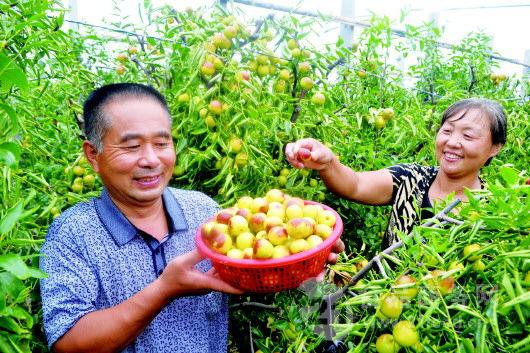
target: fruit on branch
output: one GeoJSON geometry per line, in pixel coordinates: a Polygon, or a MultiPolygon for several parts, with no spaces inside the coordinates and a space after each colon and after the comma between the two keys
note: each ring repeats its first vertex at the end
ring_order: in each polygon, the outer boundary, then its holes
{"type": "Polygon", "coordinates": [[[467,260],[472,262],[478,260],[482,258],[482,255],[477,253],[480,251],[481,247],[479,244],[473,243],[475,244],[470,244],[464,247],[463,251],[463,255],[467,260]]]}
{"type": "Polygon", "coordinates": [[[305,74],[311,71],[311,66],[309,62],[302,62],[298,64],[298,69],[301,74],[305,74]]]}
{"type": "Polygon", "coordinates": [[[126,70],[125,66],[121,65],[119,65],[115,70],[118,75],[120,75],[124,74],[126,70]]]}
{"type": "Polygon", "coordinates": [[[248,162],[248,157],[247,153],[243,152],[240,152],[236,154],[235,159],[235,164],[237,167],[241,167],[245,166],[248,162]]]}
{"type": "Polygon", "coordinates": [[[394,294],[389,293],[383,295],[380,300],[380,312],[386,317],[392,319],[397,319],[401,314],[403,307],[401,300],[398,296],[394,294]]]}
{"type": "Polygon", "coordinates": [[[291,54],[293,58],[300,58],[302,55],[302,53],[300,49],[299,48],[295,48],[291,50],[291,54]]]}
{"type": "Polygon", "coordinates": [[[394,112],[393,108],[385,108],[381,110],[380,115],[387,121],[393,118],[394,116],[394,112]]]}
{"type": "Polygon", "coordinates": [[[400,345],[406,347],[410,347],[414,345],[419,342],[419,335],[414,324],[407,320],[403,320],[395,324],[393,330],[393,336],[396,342],[400,345]]]}
{"type": "Polygon", "coordinates": [[[245,70],[243,71],[238,72],[237,77],[239,81],[249,81],[250,79],[250,72],[245,70]]]}
{"type": "Polygon", "coordinates": [[[234,26],[228,26],[224,29],[223,33],[226,38],[231,39],[235,37],[236,37],[238,31],[236,27],[234,26]]]}
{"type": "Polygon", "coordinates": [[[323,93],[319,92],[316,92],[311,98],[311,102],[315,105],[320,106],[324,105],[326,99],[323,93]]]}
{"type": "Polygon", "coordinates": [[[300,86],[305,90],[309,90],[313,87],[314,83],[312,79],[309,77],[303,77],[300,81],[300,86]]]}
{"type": "Polygon", "coordinates": [[[398,352],[400,347],[399,346],[395,341],[393,336],[392,335],[387,333],[388,334],[383,334],[378,337],[376,341],[376,351],[379,353],[396,353],[398,352]]]}
{"type": "Polygon", "coordinates": [[[118,53],[116,57],[117,61],[118,61],[122,63],[126,62],[128,60],[128,56],[126,54],[120,53],[119,55],[118,53]]]}
{"type": "Polygon", "coordinates": [[[361,69],[362,70],[358,70],[356,73],[359,78],[366,78],[367,74],[365,70],[361,69]]]}
{"type": "Polygon", "coordinates": [[[258,76],[263,77],[269,75],[270,71],[270,69],[269,65],[259,65],[257,68],[257,72],[258,76]]]}
{"type": "Polygon", "coordinates": [[[268,56],[261,54],[260,54],[256,56],[256,60],[259,65],[267,65],[269,64],[269,60],[268,56]]]}
{"type": "Polygon", "coordinates": [[[444,296],[451,293],[454,289],[455,283],[454,277],[450,276],[445,276],[446,272],[441,270],[434,270],[429,273],[432,278],[427,280],[427,285],[433,290],[437,290],[444,296]]]}
{"type": "Polygon", "coordinates": [[[274,84],[273,88],[275,92],[280,93],[285,92],[286,86],[286,81],[282,79],[280,79],[274,84]]]}
{"type": "Polygon", "coordinates": [[[224,49],[228,49],[231,47],[232,43],[223,33],[216,33],[212,38],[212,42],[217,48],[224,49]]]}
{"type": "Polygon", "coordinates": [[[190,101],[190,97],[188,93],[181,93],[177,98],[177,102],[182,103],[188,103],[190,101]]]}
{"type": "Polygon", "coordinates": [[[291,38],[287,42],[287,47],[291,50],[292,50],[299,47],[299,46],[296,40],[291,38]]]}
{"type": "Polygon", "coordinates": [[[376,116],[375,119],[374,124],[377,129],[383,129],[386,125],[386,120],[381,116],[376,116]]]}
{"type": "Polygon", "coordinates": [[[405,300],[411,300],[417,295],[418,291],[417,282],[415,278],[411,276],[407,275],[402,275],[396,279],[395,284],[398,285],[411,285],[403,288],[395,288],[394,290],[395,294],[399,296],[400,299],[405,300]]]}
{"type": "Polygon", "coordinates": [[[201,74],[205,76],[212,76],[215,72],[215,68],[214,64],[208,61],[206,61],[201,65],[200,70],[201,74]]]}
{"type": "Polygon", "coordinates": [[[281,69],[279,73],[279,78],[285,81],[288,81],[290,78],[290,74],[289,70],[285,69],[281,69]]]}
{"type": "Polygon", "coordinates": [[[214,114],[219,115],[221,114],[223,110],[223,106],[221,102],[217,100],[213,100],[209,103],[208,107],[209,111],[214,114]]]}

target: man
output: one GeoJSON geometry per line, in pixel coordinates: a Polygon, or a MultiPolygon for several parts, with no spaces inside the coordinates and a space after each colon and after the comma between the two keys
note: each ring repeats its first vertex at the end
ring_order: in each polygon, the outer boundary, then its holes
{"type": "Polygon", "coordinates": [[[194,234],[202,222],[219,209],[212,199],[198,192],[167,188],[176,159],[171,134],[171,118],[164,98],[153,88],[138,84],[125,83],[103,86],[92,93],[84,104],[85,132],[87,139],[83,144],[84,154],[105,185],[101,196],[70,208],[52,223],[42,249],[41,268],[50,275],[41,282],[45,332],[50,346],[57,352],[221,352],[226,352],[227,322],[227,297],[218,292],[237,294],[242,292],[220,280],[194,249],[194,234]]]}

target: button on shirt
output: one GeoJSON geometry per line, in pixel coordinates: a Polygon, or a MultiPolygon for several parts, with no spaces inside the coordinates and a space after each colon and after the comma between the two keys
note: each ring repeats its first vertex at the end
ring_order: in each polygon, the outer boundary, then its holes
{"type": "MultiPolygon", "coordinates": [[[[66,211],[52,223],[41,251],[41,268],[50,276],[41,281],[41,291],[45,331],[50,347],[83,316],[90,312],[115,306],[144,288],[158,277],[171,259],[194,249],[194,236],[198,227],[218,210],[218,205],[210,198],[199,192],[167,188],[163,194],[164,207],[167,216],[169,233],[161,242],[133,226],[115,205],[105,189],[100,197],[76,205],[66,211]]],[[[189,353],[226,352],[227,342],[227,296],[217,292],[213,292],[206,295],[183,297],[174,300],[160,312],[131,345],[122,352],[184,352],[189,353]]],[[[196,265],[202,271],[207,271],[211,266],[210,262],[205,260],[196,265]]]]}

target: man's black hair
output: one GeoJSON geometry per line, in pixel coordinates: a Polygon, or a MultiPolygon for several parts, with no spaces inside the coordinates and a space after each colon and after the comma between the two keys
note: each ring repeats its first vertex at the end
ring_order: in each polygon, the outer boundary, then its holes
{"type": "Polygon", "coordinates": [[[130,97],[142,97],[151,98],[158,102],[168,113],[169,118],[170,116],[168,107],[164,96],[154,88],[147,85],[136,83],[116,83],[102,86],[96,89],[89,95],[84,104],[83,110],[84,122],[84,132],[87,139],[95,146],[96,150],[101,151],[102,147],[102,141],[104,133],[110,126],[110,122],[103,112],[103,108],[109,103],[118,98],[127,96],[130,97]]]}

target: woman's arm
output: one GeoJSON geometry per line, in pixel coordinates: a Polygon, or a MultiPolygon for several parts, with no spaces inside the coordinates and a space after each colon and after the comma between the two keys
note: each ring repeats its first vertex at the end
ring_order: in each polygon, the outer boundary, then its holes
{"type": "Polygon", "coordinates": [[[393,186],[391,173],[386,169],[366,172],[356,172],[341,163],[331,150],[320,142],[314,139],[309,138],[287,144],[285,151],[286,157],[290,164],[297,168],[307,168],[317,170],[328,189],[339,196],[358,202],[371,205],[385,205],[391,203],[393,186]]]}

